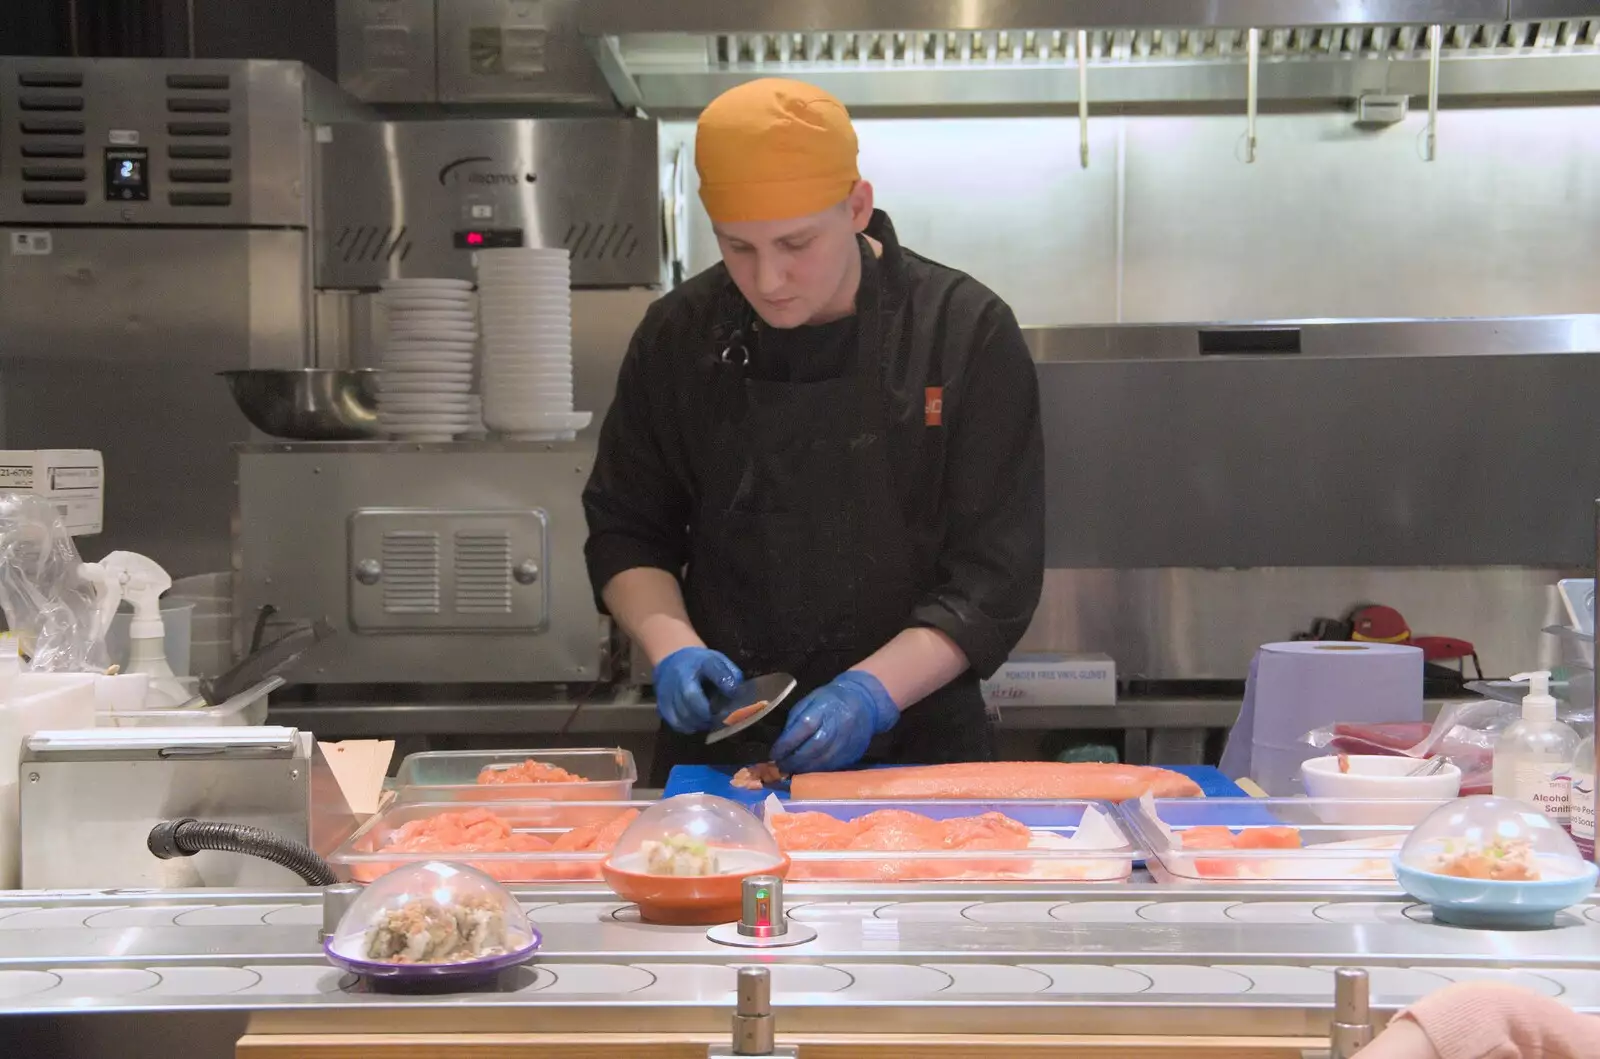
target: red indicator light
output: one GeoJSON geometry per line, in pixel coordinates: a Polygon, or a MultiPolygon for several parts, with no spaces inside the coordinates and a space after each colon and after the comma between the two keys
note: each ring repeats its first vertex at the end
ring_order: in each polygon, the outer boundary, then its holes
{"type": "Polygon", "coordinates": [[[476,232],[469,232],[466,236],[466,242],[472,246],[482,245],[484,241],[484,237],[482,233],[476,232]]]}

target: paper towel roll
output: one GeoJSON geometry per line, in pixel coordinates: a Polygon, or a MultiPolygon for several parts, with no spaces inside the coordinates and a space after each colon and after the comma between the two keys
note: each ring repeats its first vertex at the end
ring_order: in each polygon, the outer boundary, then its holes
{"type": "Polygon", "coordinates": [[[1301,741],[1309,730],[1339,722],[1413,722],[1422,720],[1423,653],[1419,648],[1403,645],[1345,642],[1300,641],[1262,645],[1252,663],[1240,716],[1233,729],[1223,759],[1223,771],[1233,777],[1250,776],[1272,796],[1301,794],[1299,771],[1301,762],[1322,752],[1301,741]]]}

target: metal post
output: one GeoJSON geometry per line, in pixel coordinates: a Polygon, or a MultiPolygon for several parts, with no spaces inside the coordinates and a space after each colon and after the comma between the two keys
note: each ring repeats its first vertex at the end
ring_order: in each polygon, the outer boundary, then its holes
{"type": "Polygon", "coordinates": [[[1256,28],[1249,28],[1247,38],[1248,58],[1247,81],[1247,106],[1246,163],[1254,163],[1256,159],[1260,36],[1260,30],[1256,28]]]}
{"type": "Polygon", "coordinates": [[[1428,30],[1429,50],[1428,117],[1426,135],[1425,158],[1430,162],[1437,159],[1437,127],[1440,67],[1442,42],[1442,26],[1433,24],[1428,30]]]}
{"type": "Polygon", "coordinates": [[[1330,1059],[1351,1059],[1372,1040],[1373,1036],[1369,1006],[1369,981],[1367,972],[1359,968],[1340,968],[1335,971],[1335,993],[1334,1010],[1330,1033],[1330,1059]]]}
{"type": "Polygon", "coordinates": [[[770,972],[767,968],[740,968],[737,975],[737,997],[732,1029],[734,1055],[759,1056],[772,1054],[775,1041],[774,1021],[771,1009],[770,972]]]}
{"type": "Polygon", "coordinates": [[[1088,100],[1088,31],[1078,29],[1077,34],[1078,68],[1078,102],[1080,141],[1080,166],[1086,170],[1089,163],[1088,100]]]}

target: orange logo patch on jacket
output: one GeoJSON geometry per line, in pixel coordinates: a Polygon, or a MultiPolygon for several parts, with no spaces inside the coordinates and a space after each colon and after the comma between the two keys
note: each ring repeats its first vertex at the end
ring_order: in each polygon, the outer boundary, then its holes
{"type": "Polygon", "coordinates": [[[925,427],[937,427],[942,426],[943,387],[926,387],[925,392],[925,427]]]}

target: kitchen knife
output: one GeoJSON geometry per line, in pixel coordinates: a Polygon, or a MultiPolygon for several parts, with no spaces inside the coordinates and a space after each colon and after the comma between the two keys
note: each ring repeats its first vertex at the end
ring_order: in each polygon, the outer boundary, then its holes
{"type": "Polygon", "coordinates": [[[706,737],[707,746],[721,741],[755,724],[776,709],[793,691],[797,682],[792,675],[781,673],[775,673],[747,680],[725,698],[714,703],[713,728],[706,737]],[[750,711],[729,724],[728,719],[738,714],[740,710],[750,711]],[[749,710],[753,706],[760,708],[749,710]]]}

